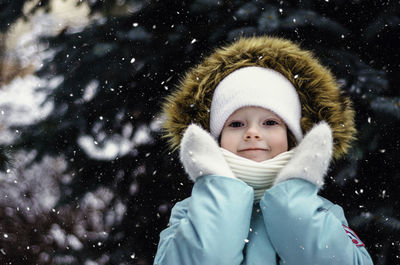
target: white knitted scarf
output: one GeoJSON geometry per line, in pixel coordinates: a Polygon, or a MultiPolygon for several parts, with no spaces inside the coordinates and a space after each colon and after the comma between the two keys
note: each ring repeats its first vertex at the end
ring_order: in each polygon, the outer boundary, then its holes
{"type": "Polygon", "coordinates": [[[252,160],[241,157],[223,148],[220,148],[224,156],[224,157],[235,176],[246,183],[254,189],[254,202],[258,202],[264,194],[266,190],[272,186],[275,179],[277,175],[281,170],[293,156],[293,150],[288,151],[280,154],[271,159],[266,160],[261,162],[257,162],[252,160]]]}

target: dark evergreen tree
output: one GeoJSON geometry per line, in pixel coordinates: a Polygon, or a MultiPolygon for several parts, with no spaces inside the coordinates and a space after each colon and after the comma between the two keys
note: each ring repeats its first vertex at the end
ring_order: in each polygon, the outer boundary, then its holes
{"type": "MultiPolygon", "coordinates": [[[[190,195],[191,185],[183,171],[176,153],[168,151],[158,126],[160,104],[187,69],[200,61],[215,47],[243,36],[269,34],[286,37],[298,42],[305,48],[313,50],[334,73],[354,102],[357,116],[358,139],[347,158],[335,162],[330,171],[326,187],[322,192],[328,199],[343,206],[351,226],[365,242],[376,264],[400,264],[400,207],[397,195],[400,185],[399,162],[400,138],[398,133],[400,125],[399,58],[400,32],[399,3],[391,1],[317,1],[313,0],[291,1],[219,1],[215,0],[165,1],[128,0],[124,1],[88,1],[93,13],[103,15],[77,33],[67,28],[55,37],[41,39],[55,53],[36,74],[43,78],[62,77],[56,88],[40,88],[48,91],[48,101],[54,102],[54,109],[48,117],[32,125],[18,128],[23,134],[12,147],[17,150],[36,151],[33,161],[44,162],[47,156],[64,157],[68,163],[63,174],[68,176],[68,181],[58,181],[61,196],[56,208],[43,213],[32,223],[20,212],[14,212],[1,203],[0,220],[0,262],[7,264],[83,264],[89,259],[100,264],[152,264],[160,231],[167,226],[170,210],[174,203],[190,195]],[[56,227],[79,239],[80,244],[69,243],[65,247],[50,237],[49,231],[57,231],[56,227]],[[97,157],[111,141],[122,146],[124,138],[130,140],[130,151],[122,149],[97,157]],[[101,223],[104,235],[90,222],[90,212],[96,210],[103,212],[101,223]],[[104,200],[104,207],[95,209],[84,201],[90,195],[104,200]],[[82,139],[91,139],[94,154],[83,147],[82,139]],[[35,248],[23,249],[19,243],[25,240],[35,248]],[[85,227],[86,234],[79,234],[80,225],[85,227]]],[[[9,11],[10,3],[3,10],[9,11]]],[[[0,18],[6,17],[2,11],[0,18]]]]}

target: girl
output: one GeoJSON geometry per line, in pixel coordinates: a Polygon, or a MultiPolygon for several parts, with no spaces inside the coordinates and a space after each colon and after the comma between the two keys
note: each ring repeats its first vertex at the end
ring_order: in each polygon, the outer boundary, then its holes
{"type": "Polygon", "coordinates": [[[154,264],[172,265],[181,264],[200,265],[245,264],[288,264],[292,265],[329,264],[371,265],[372,261],[362,242],[348,226],[342,208],[316,194],[324,183],[323,178],[327,171],[331,157],[338,158],[345,155],[355,134],[354,113],[349,99],[342,95],[331,73],[316,60],[311,53],[303,50],[288,40],[264,36],[249,38],[243,38],[232,44],[217,50],[196,67],[189,71],[177,90],[167,99],[163,109],[166,119],[165,126],[172,148],[180,147],[180,158],[185,169],[194,184],[191,196],[175,205],[172,210],[169,227],[161,232],[159,245],[154,264]]]}

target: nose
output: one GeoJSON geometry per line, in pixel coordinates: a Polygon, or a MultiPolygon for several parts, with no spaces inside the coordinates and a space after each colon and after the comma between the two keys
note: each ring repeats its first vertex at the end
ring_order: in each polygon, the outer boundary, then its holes
{"type": "Polygon", "coordinates": [[[244,135],[245,140],[252,140],[250,139],[260,140],[262,138],[260,132],[260,130],[256,127],[258,126],[251,125],[253,126],[249,126],[244,135]]]}

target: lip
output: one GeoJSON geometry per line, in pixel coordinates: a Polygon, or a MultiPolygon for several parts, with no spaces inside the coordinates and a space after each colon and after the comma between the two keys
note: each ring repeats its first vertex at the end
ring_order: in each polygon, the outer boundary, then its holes
{"type": "Polygon", "coordinates": [[[252,151],[267,151],[267,149],[263,148],[245,148],[247,149],[243,149],[239,150],[239,152],[252,151]]]}

